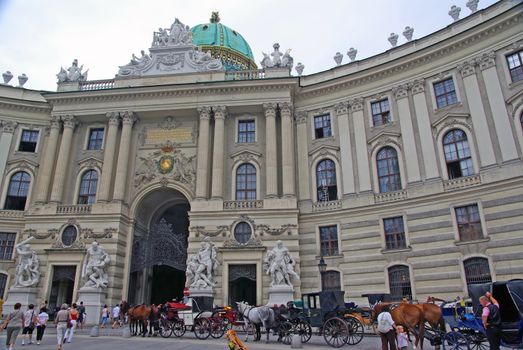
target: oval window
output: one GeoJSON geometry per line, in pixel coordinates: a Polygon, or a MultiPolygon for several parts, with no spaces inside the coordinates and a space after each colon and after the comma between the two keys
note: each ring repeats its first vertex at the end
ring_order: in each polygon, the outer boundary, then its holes
{"type": "Polygon", "coordinates": [[[68,247],[72,245],[76,241],[77,237],[77,230],[75,226],[71,225],[70,225],[66,227],[62,233],[62,235],[61,239],[64,246],[68,247]]]}
{"type": "Polygon", "coordinates": [[[242,244],[246,244],[249,240],[251,237],[252,233],[251,228],[249,224],[245,222],[241,222],[236,225],[234,232],[234,237],[238,243],[242,244]]]}

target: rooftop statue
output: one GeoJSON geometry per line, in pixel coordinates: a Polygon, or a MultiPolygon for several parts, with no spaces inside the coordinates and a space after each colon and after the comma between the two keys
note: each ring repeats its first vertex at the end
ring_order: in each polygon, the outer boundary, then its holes
{"type": "Polygon", "coordinates": [[[191,45],[192,45],[192,33],[189,26],[187,26],[180,22],[177,17],[170,28],[162,28],[160,27],[158,32],[153,32],[153,40],[152,47],[161,46],[191,45]]]}
{"type": "Polygon", "coordinates": [[[40,279],[39,264],[38,258],[36,252],[32,250],[28,242],[35,237],[29,237],[29,238],[21,242],[15,246],[16,251],[18,255],[18,262],[16,267],[14,287],[18,288],[29,287],[37,285],[40,279]]]}
{"type": "Polygon", "coordinates": [[[82,73],[83,65],[78,68],[78,60],[74,59],[71,66],[65,70],[62,66],[60,71],[57,75],[58,83],[70,82],[85,81],[87,80],[87,76],[88,70],[82,73]]]}
{"type": "Polygon", "coordinates": [[[264,59],[260,62],[263,68],[288,68],[290,71],[293,67],[293,59],[290,55],[291,49],[287,50],[285,54],[282,54],[279,50],[280,46],[277,42],[273,45],[274,51],[269,55],[273,58],[271,59],[267,53],[262,52],[264,59]]]}

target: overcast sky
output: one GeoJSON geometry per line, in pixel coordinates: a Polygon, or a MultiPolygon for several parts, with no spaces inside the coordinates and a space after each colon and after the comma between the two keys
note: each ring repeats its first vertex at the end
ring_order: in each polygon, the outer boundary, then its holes
{"type": "MultiPolygon", "coordinates": [[[[391,47],[387,39],[392,31],[400,35],[399,44],[406,42],[401,34],[406,26],[414,27],[414,39],[427,35],[452,23],[452,18],[447,14],[452,4],[462,7],[461,18],[470,15],[470,10],[465,6],[466,0],[255,0],[224,0],[220,1],[204,0],[150,0],[146,1],[126,0],[0,0],[0,73],[10,70],[14,76],[10,83],[17,85],[17,76],[24,72],[30,78],[24,87],[37,90],[56,90],[56,75],[62,66],[67,69],[75,57],[89,70],[88,80],[113,78],[118,71],[118,66],[128,63],[132,54],[151,47],[152,33],[160,27],[170,27],[175,18],[190,26],[208,22],[212,11],[220,11],[221,23],[239,32],[250,45],[258,65],[262,57],[262,51],[270,53],[274,42],[279,42],[283,53],[290,48],[295,63],[302,62],[305,66],[304,74],[314,73],[332,68],[335,64],[333,57],[337,51],[344,54],[344,64],[349,61],[346,52],[351,46],[358,50],[358,60],[383,52],[391,47]]],[[[491,0],[480,0],[479,9],[486,8],[497,1],[491,0]]]]}

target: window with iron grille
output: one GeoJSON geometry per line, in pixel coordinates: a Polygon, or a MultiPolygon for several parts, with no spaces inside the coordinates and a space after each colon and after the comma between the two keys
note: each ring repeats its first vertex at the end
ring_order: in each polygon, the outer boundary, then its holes
{"type": "Polygon", "coordinates": [[[244,222],[239,222],[236,226],[234,230],[234,237],[238,243],[242,244],[246,244],[252,236],[252,232],[251,227],[248,223],[244,222]]]}
{"type": "Polygon", "coordinates": [[[18,150],[24,152],[35,152],[38,140],[39,131],[37,130],[22,130],[19,147],[18,150]]]}
{"type": "Polygon", "coordinates": [[[332,136],[330,114],[324,114],[326,115],[322,115],[314,117],[315,137],[316,139],[325,138],[332,136]]]}
{"type": "Polygon", "coordinates": [[[4,297],[5,291],[7,280],[7,275],[2,273],[0,273],[0,299],[1,297],[4,301],[5,299],[5,295],[4,297]]]}
{"type": "Polygon", "coordinates": [[[466,176],[470,176],[474,174],[473,165],[469,146],[466,134],[463,130],[458,129],[454,129],[445,134],[443,140],[443,144],[449,180],[452,179],[466,176]]]}
{"type": "Polygon", "coordinates": [[[21,171],[15,173],[11,178],[9,183],[8,192],[5,204],[4,209],[9,210],[24,210],[27,198],[30,185],[30,175],[25,172],[21,171]]]}
{"type": "Polygon", "coordinates": [[[236,200],[256,200],[256,168],[251,164],[246,163],[239,166],[236,173],[236,200]]]}
{"type": "Polygon", "coordinates": [[[512,82],[516,82],[522,80],[523,80],[523,50],[516,53],[507,56],[507,61],[512,82]]]}
{"type": "MultiPolygon", "coordinates": [[[[0,260],[11,260],[13,257],[13,253],[15,242],[16,237],[16,233],[0,232],[0,260]]],[[[1,298],[1,293],[0,296],[1,298]]]]}
{"type": "Polygon", "coordinates": [[[463,262],[466,280],[467,285],[474,284],[491,283],[492,281],[488,259],[479,257],[475,257],[467,259],[463,262]]]}
{"type": "Polygon", "coordinates": [[[408,266],[400,265],[396,265],[388,268],[388,273],[391,298],[391,300],[400,300],[405,297],[412,300],[412,291],[411,287],[410,274],[408,266]]]}
{"type": "Polygon", "coordinates": [[[91,204],[95,203],[98,177],[97,171],[93,170],[89,170],[84,173],[81,180],[79,193],[78,200],[78,204],[91,204]]]}
{"type": "Polygon", "coordinates": [[[88,145],[87,149],[90,150],[98,150],[102,149],[104,136],[104,128],[93,128],[91,129],[90,129],[88,145]]]}
{"type": "Polygon", "coordinates": [[[483,234],[481,224],[479,209],[477,204],[470,205],[461,207],[456,207],[455,210],[456,217],[460,241],[464,241],[477,240],[483,238],[483,234]]]}
{"type": "Polygon", "coordinates": [[[383,219],[384,230],[385,236],[386,249],[401,249],[406,248],[406,240],[405,236],[404,227],[403,216],[383,219]]]}
{"type": "Polygon", "coordinates": [[[317,191],[317,195],[318,201],[332,201],[338,199],[337,194],[337,188],[336,171],[335,164],[332,160],[326,159],[319,162],[316,169],[317,191]]]}
{"type": "Polygon", "coordinates": [[[454,83],[452,78],[447,79],[433,84],[436,100],[437,108],[441,108],[450,105],[455,104],[458,102],[455,88],[454,83]]]}
{"type": "Polygon", "coordinates": [[[388,124],[391,122],[390,115],[390,108],[388,99],[383,99],[383,100],[371,103],[371,107],[373,123],[374,126],[378,126],[388,124]]]}
{"type": "Polygon", "coordinates": [[[320,245],[321,255],[326,256],[338,255],[339,253],[338,242],[337,225],[331,225],[329,226],[323,226],[319,228],[320,234],[320,245]]]}
{"type": "Polygon", "coordinates": [[[254,143],[255,141],[255,121],[253,120],[239,120],[238,123],[238,143],[254,143]]]}
{"type": "Polygon", "coordinates": [[[324,272],[322,277],[323,279],[323,290],[341,290],[341,283],[340,272],[331,270],[324,272]]]}
{"type": "Polygon", "coordinates": [[[379,189],[381,193],[401,190],[401,179],[400,175],[398,158],[397,153],[395,149],[391,147],[383,147],[377,154],[377,168],[379,185],[379,189]]]}

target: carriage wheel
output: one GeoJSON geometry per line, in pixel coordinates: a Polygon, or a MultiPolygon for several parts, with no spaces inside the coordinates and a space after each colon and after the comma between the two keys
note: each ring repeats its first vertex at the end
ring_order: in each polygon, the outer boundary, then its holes
{"type": "Polygon", "coordinates": [[[216,339],[220,338],[224,335],[226,327],[227,326],[224,326],[223,320],[220,318],[211,318],[210,321],[210,335],[211,337],[216,339]]]}
{"type": "Polygon", "coordinates": [[[299,320],[295,326],[295,333],[299,334],[301,339],[302,344],[303,343],[307,343],[311,338],[312,334],[312,330],[310,325],[307,321],[301,320],[299,320]]]}
{"type": "Polygon", "coordinates": [[[469,343],[466,337],[462,334],[458,332],[450,332],[445,334],[443,342],[443,349],[446,350],[470,350],[469,343]]]}
{"type": "Polygon", "coordinates": [[[171,321],[165,319],[161,319],[159,323],[160,335],[164,338],[168,338],[172,335],[173,331],[173,325],[171,321]]]}
{"type": "Polygon", "coordinates": [[[196,318],[194,321],[193,329],[194,329],[195,336],[199,339],[207,339],[210,335],[211,331],[211,327],[210,322],[208,318],[196,318]]]}
{"type": "Polygon", "coordinates": [[[172,331],[175,336],[176,337],[180,337],[184,335],[186,331],[186,329],[183,321],[181,320],[174,320],[172,324],[172,331]]]}
{"type": "Polygon", "coordinates": [[[286,321],[285,321],[278,326],[278,332],[279,340],[281,340],[284,344],[289,345],[291,344],[293,332],[293,326],[290,322],[286,321]]]}
{"type": "Polygon", "coordinates": [[[364,334],[364,328],[361,322],[358,320],[354,318],[350,317],[345,319],[348,327],[348,331],[347,344],[350,345],[355,345],[361,342],[363,338],[364,334]]]}
{"type": "Polygon", "coordinates": [[[326,342],[332,347],[338,348],[342,346],[347,342],[347,338],[349,333],[348,327],[345,321],[338,317],[334,317],[329,319],[324,323],[323,328],[323,335],[326,342]]]}
{"type": "Polygon", "coordinates": [[[468,338],[469,343],[470,347],[471,350],[489,350],[489,344],[487,338],[481,333],[474,333],[476,334],[471,334],[468,338]]]}

